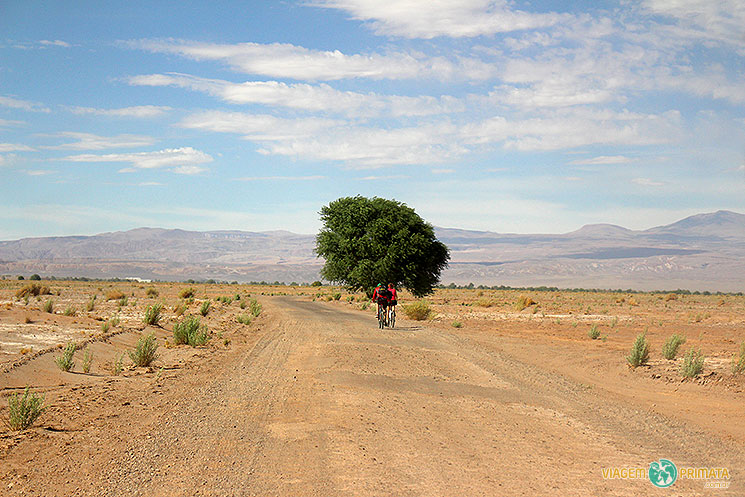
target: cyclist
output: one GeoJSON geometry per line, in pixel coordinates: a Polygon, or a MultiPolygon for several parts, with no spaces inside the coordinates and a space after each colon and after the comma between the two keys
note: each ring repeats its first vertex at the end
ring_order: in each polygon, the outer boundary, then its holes
{"type": "Polygon", "coordinates": [[[388,312],[389,322],[391,321],[391,317],[393,312],[395,312],[395,307],[397,304],[397,292],[393,284],[389,282],[388,287],[388,291],[389,295],[387,304],[388,308],[388,312]]]}
{"type": "Polygon", "coordinates": [[[377,304],[377,315],[380,316],[381,312],[387,312],[388,297],[389,293],[385,286],[382,284],[380,284],[374,289],[372,298],[373,302],[377,304]]]}

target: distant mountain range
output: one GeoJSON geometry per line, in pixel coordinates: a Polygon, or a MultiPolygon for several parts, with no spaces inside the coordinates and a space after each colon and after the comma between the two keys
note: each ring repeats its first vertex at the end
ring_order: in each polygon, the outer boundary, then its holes
{"type": "MultiPolygon", "coordinates": [[[[507,234],[436,227],[437,237],[451,249],[451,265],[443,272],[442,283],[524,286],[550,286],[597,288],[672,289],[745,291],[745,215],[727,211],[690,216],[673,224],[637,231],[609,224],[587,225],[576,231],[563,234],[507,234]]],[[[314,255],[315,237],[282,231],[260,232],[226,231],[197,232],[174,229],[140,228],[122,232],[103,233],[98,235],[33,238],[0,242],[0,273],[98,277],[135,277],[165,280],[205,279],[251,281],[309,282],[318,279],[322,261],[314,255]]]]}

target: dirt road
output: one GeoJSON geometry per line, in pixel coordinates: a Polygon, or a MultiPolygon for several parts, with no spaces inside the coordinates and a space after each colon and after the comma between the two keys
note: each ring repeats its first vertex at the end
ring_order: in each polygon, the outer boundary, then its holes
{"type": "Polygon", "coordinates": [[[353,496],[634,495],[743,495],[743,446],[620,401],[609,394],[572,381],[451,332],[403,321],[396,330],[378,330],[372,315],[290,297],[266,299],[265,310],[273,319],[254,337],[235,341],[229,350],[190,369],[167,371],[162,378],[149,380],[140,386],[141,408],[129,401],[118,403],[116,388],[101,401],[117,404],[117,412],[63,433],[39,434],[48,441],[15,447],[13,475],[22,475],[7,484],[10,495],[136,495],[163,496],[210,495],[353,496]],[[662,458],[674,461],[677,467],[728,467],[730,489],[704,490],[705,481],[679,478],[672,488],[656,489],[647,478],[627,480],[603,479],[602,469],[644,467],[662,458]],[[26,468],[18,461],[28,456],[26,468]],[[33,446],[46,449],[31,453],[33,446]]]}

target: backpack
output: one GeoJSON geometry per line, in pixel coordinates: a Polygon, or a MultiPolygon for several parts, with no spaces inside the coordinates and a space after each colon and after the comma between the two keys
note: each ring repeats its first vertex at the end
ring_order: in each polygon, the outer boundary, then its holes
{"type": "Polygon", "coordinates": [[[377,293],[378,298],[383,298],[388,299],[391,295],[388,289],[384,288],[381,288],[377,293]]]}

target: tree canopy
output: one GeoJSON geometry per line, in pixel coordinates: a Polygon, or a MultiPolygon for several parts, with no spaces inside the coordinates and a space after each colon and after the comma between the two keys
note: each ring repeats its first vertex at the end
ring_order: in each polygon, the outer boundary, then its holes
{"type": "Polygon", "coordinates": [[[450,256],[448,248],[436,238],[433,227],[422,219],[414,210],[401,202],[375,197],[371,199],[361,196],[339,198],[320,210],[323,227],[316,238],[316,253],[326,260],[320,274],[327,280],[343,284],[353,290],[364,290],[369,292],[379,283],[393,283],[405,287],[418,297],[431,293],[438,282],[441,271],[446,267],[450,256]]]}

